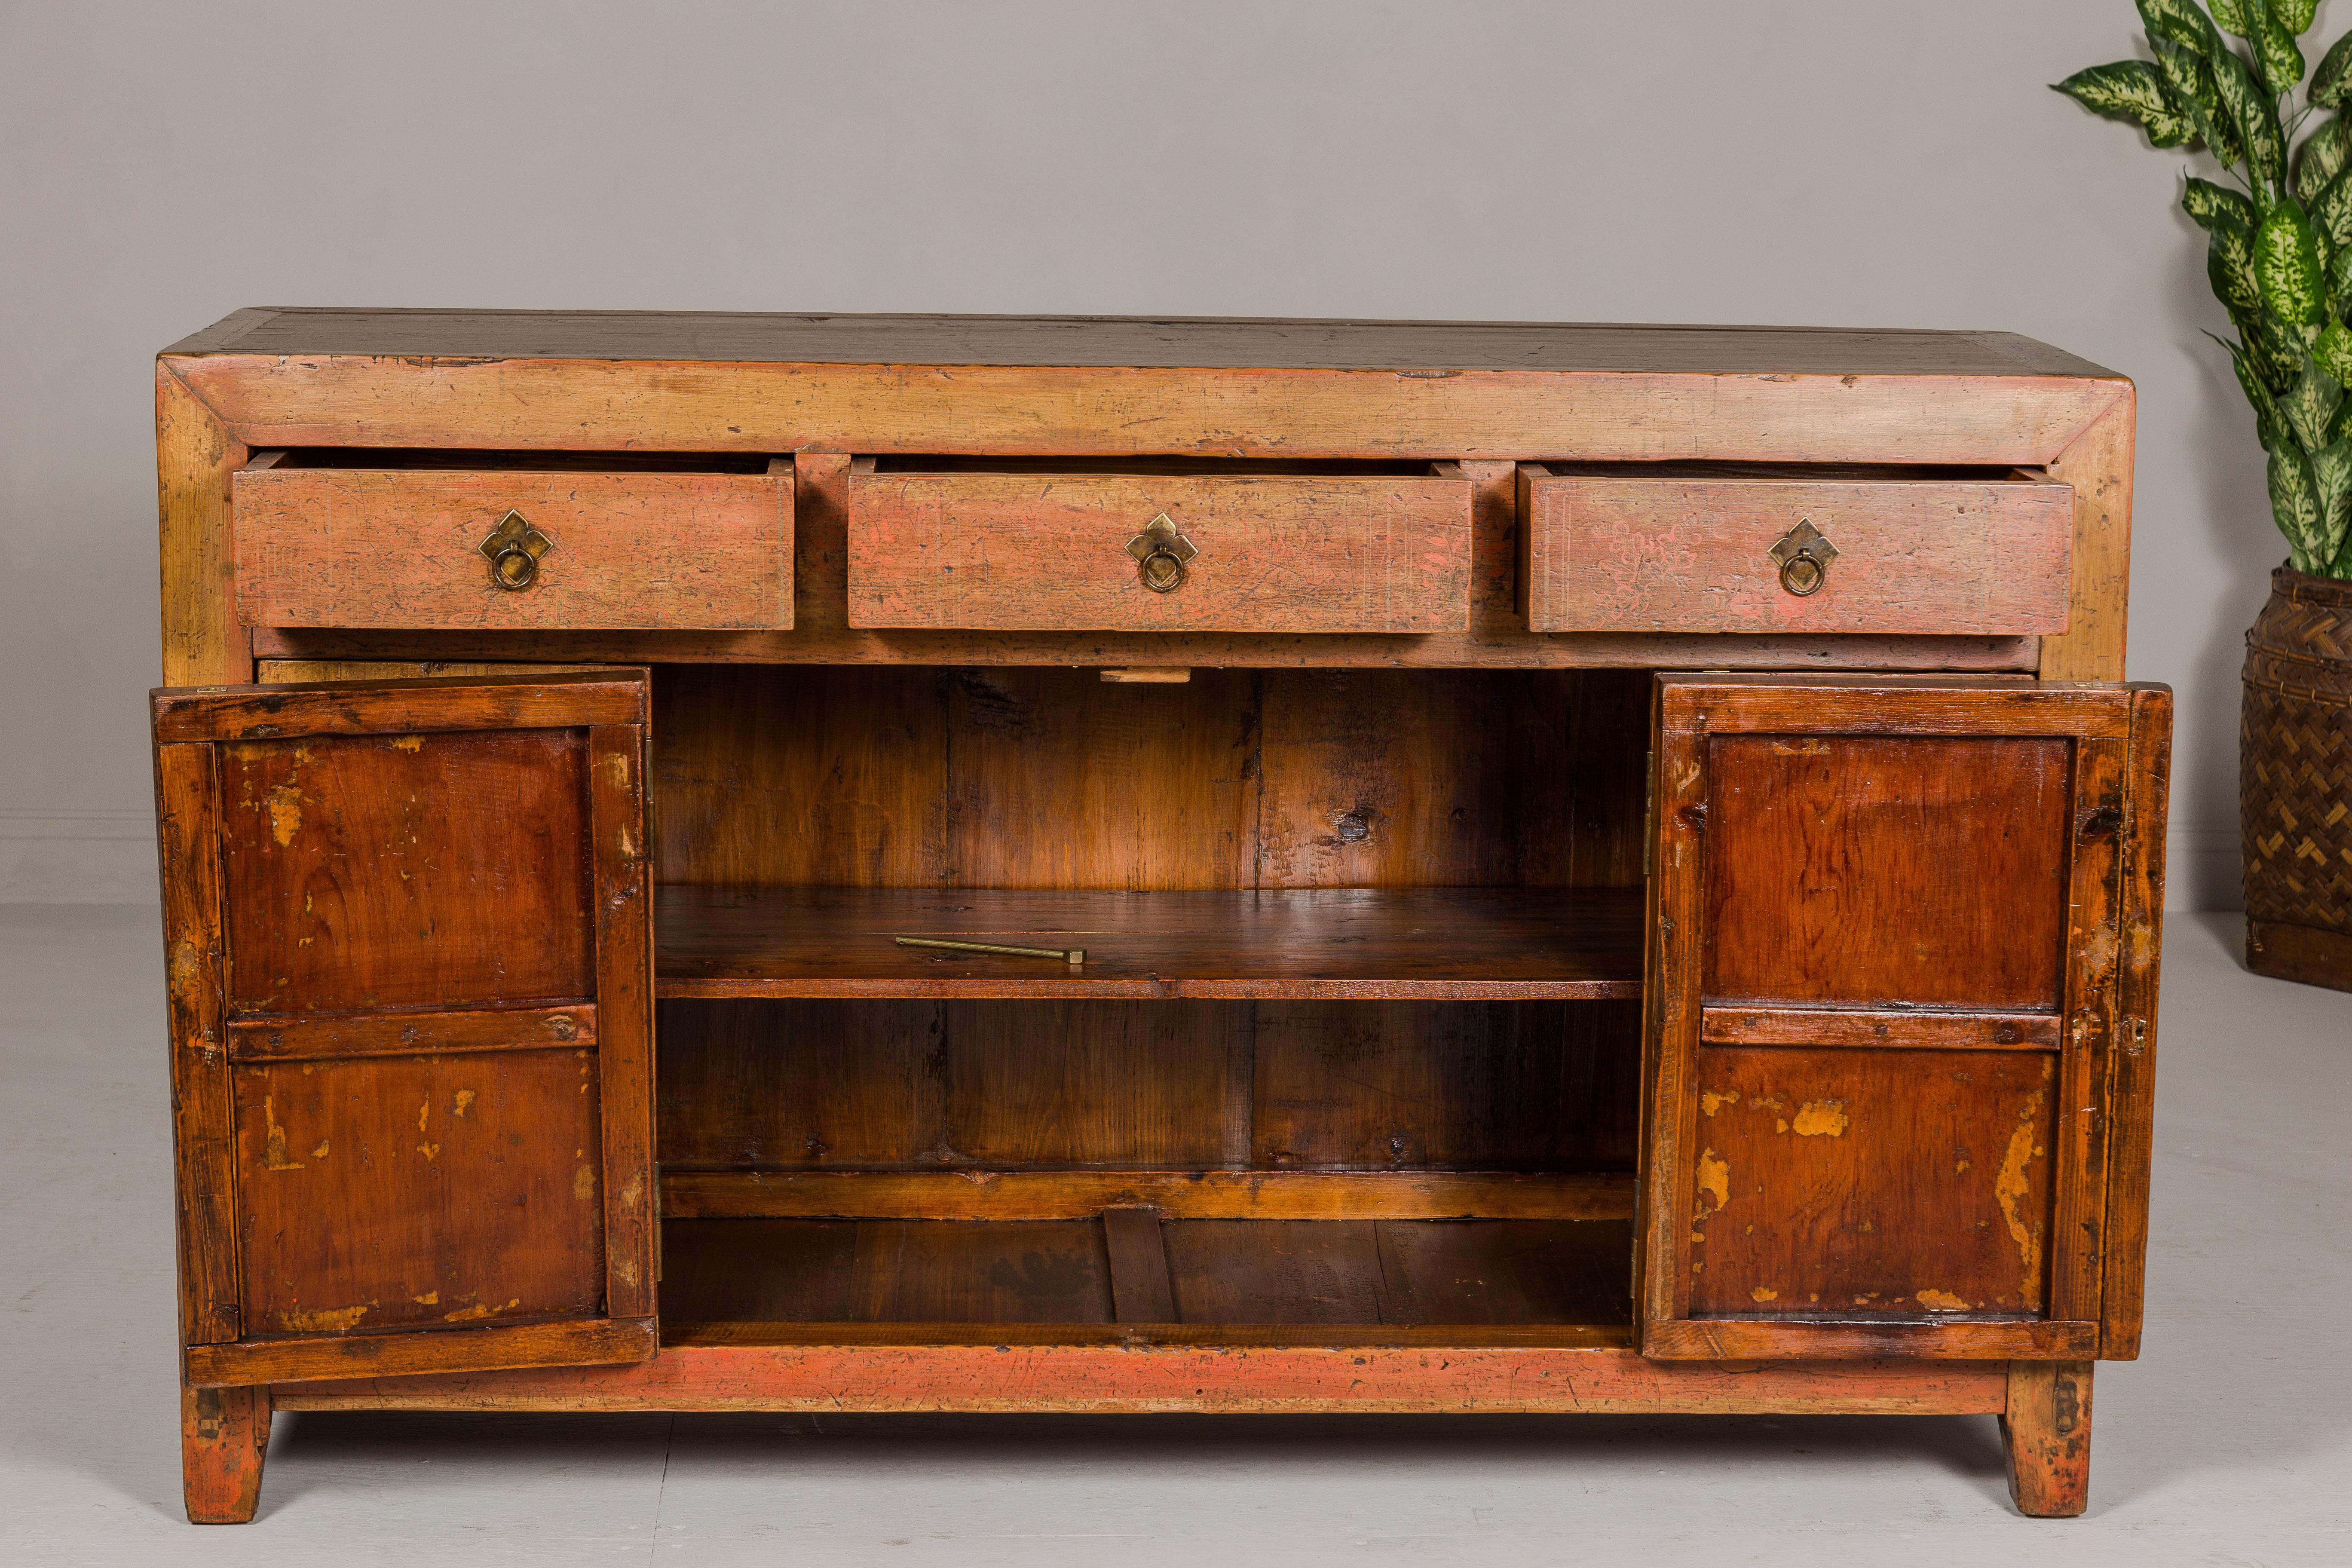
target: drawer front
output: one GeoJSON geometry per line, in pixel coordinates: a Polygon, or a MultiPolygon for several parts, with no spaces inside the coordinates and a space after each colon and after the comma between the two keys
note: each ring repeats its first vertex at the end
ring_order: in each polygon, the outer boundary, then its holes
{"type": "Polygon", "coordinates": [[[1522,581],[1528,627],[1537,632],[1601,631],[2044,635],[2066,629],[2073,520],[2071,486],[2031,479],[1887,479],[1713,477],[1560,471],[1528,464],[1521,468],[1522,581]]]}
{"type": "Polygon", "coordinates": [[[862,628],[1343,633],[1431,633],[1464,630],[1468,620],[1471,491],[1457,467],[1436,464],[1429,476],[1181,475],[876,471],[862,458],[851,473],[848,531],[849,625],[862,628]]]}
{"type": "Polygon", "coordinates": [[[763,473],[427,470],[250,466],[234,475],[234,550],[239,616],[247,626],[494,629],[772,629],[793,626],[793,477],[788,458],[763,473]]]}

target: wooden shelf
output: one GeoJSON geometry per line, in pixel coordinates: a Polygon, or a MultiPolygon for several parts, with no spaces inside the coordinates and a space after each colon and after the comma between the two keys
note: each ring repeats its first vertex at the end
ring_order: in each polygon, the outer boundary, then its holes
{"type": "Polygon", "coordinates": [[[1642,973],[1641,892],[1628,889],[1381,889],[1297,891],[1093,891],[866,889],[663,886],[656,908],[657,994],[664,997],[1194,998],[1261,999],[1591,1000],[1639,997],[1642,973]],[[1085,964],[898,947],[898,934],[1086,949],[1085,964]]]}
{"type": "Polygon", "coordinates": [[[1081,1219],[1005,1221],[871,1219],[667,1220],[661,1310],[665,1344],[1029,1342],[1623,1344],[1630,1328],[1630,1220],[1165,1220],[1150,1208],[1128,1207],[1081,1219]]]}

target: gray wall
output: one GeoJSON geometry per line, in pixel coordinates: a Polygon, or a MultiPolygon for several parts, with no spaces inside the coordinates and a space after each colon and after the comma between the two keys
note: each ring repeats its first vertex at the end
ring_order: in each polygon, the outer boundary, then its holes
{"type": "Polygon", "coordinates": [[[2224,324],[2203,283],[2201,236],[2173,208],[2184,158],[2084,114],[2042,84],[2134,50],[2129,0],[1975,0],[1965,5],[1830,0],[1640,6],[1580,3],[779,4],[37,5],[9,0],[0,37],[0,299],[9,350],[0,400],[0,899],[143,900],[154,897],[142,694],[158,675],[150,357],[157,348],[241,305],[280,304],[1291,315],[2004,328],[2040,337],[2136,377],[2141,397],[2130,668],[2180,691],[2174,902],[2215,907],[2235,899],[2235,661],[2282,546],[2267,517],[2251,421],[2205,329],[2224,324]]]}

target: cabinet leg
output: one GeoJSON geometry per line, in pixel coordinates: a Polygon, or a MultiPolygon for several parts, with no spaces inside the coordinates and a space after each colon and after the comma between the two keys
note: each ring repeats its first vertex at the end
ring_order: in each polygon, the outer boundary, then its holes
{"type": "Polygon", "coordinates": [[[271,1391],[267,1387],[191,1387],[182,1386],[184,1489],[187,1519],[196,1524],[235,1524],[249,1522],[256,1511],[272,1420],[271,1391]]]}
{"type": "Polygon", "coordinates": [[[2082,1514],[2087,1503],[2093,1387],[2092,1362],[2012,1362],[2010,1366],[2006,1412],[2000,1421],[2010,1495],[2021,1513],[2031,1517],[2068,1517],[2082,1514]]]}

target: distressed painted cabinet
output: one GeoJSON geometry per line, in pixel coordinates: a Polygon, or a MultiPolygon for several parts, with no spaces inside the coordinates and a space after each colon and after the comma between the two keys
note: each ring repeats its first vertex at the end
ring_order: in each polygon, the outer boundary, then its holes
{"type": "Polygon", "coordinates": [[[2094,1363],[2138,1352],[2170,700],[2122,679],[2134,400],[2126,380],[2009,334],[1313,322],[253,310],[165,350],[156,367],[166,685],[152,700],[178,1189],[186,1501],[199,1522],[253,1516],[272,1410],[1773,1411],[1998,1414],[2020,1508],[2056,1515],[2084,1506],[2094,1363]]]}

